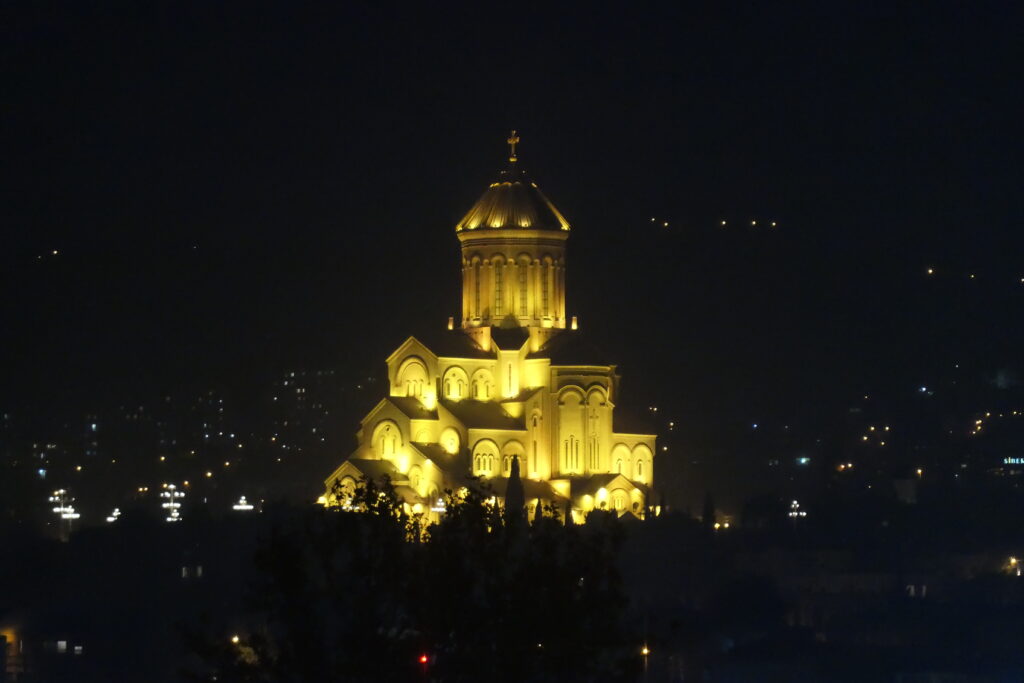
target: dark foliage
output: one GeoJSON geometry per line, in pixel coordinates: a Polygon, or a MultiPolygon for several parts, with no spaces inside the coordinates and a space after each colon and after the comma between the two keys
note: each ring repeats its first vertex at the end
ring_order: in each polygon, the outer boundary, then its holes
{"type": "Polygon", "coordinates": [[[249,612],[241,617],[237,644],[228,633],[207,632],[192,644],[206,665],[200,680],[237,681],[476,681],[480,680],[539,681],[614,680],[622,675],[628,654],[621,648],[621,618],[626,603],[614,559],[622,538],[615,519],[602,519],[581,527],[565,527],[555,514],[528,525],[506,519],[487,491],[446,492],[446,512],[439,523],[424,528],[418,517],[407,513],[391,486],[364,482],[351,501],[351,510],[285,510],[256,556],[264,578],[253,590],[249,612]]]}

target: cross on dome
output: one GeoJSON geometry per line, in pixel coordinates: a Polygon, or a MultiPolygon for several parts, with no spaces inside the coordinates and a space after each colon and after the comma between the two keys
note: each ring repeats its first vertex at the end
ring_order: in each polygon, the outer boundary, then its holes
{"type": "Polygon", "coordinates": [[[509,162],[517,162],[516,145],[520,142],[520,138],[516,135],[516,130],[512,129],[510,136],[507,140],[507,142],[510,146],[510,153],[509,162]]]}

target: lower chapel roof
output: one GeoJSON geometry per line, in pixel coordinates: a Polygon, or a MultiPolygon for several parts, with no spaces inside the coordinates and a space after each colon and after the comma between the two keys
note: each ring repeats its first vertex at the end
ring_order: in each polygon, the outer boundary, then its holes
{"type": "Polygon", "coordinates": [[[404,414],[408,417],[414,419],[437,419],[438,415],[436,409],[432,410],[427,409],[419,398],[413,397],[391,396],[386,399],[393,404],[404,414]]]}
{"type": "Polygon", "coordinates": [[[525,426],[523,419],[512,417],[496,402],[468,399],[453,401],[443,398],[440,403],[468,428],[518,430],[523,430],[525,426]]]}
{"type": "Polygon", "coordinates": [[[577,331],[567,330],[550,339],[539,351],[528,354],[527,358],[549,358],[554,365],[567,365],[574,366],[584,365],[611,366],[615,365],[610,356],[577,331]]]}

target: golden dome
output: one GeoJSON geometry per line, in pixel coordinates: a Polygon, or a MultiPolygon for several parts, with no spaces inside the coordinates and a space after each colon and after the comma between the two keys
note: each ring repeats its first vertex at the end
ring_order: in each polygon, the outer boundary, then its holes
{"type": "Polygon", "coordinates": [[[535,184],[520,177],[515,180],[502,180],[492,184],[456,226],[456,231],[480,229],[518,228],[540,230],[569,230],[569,224],[559,211],[543,194],[535,184]]]}

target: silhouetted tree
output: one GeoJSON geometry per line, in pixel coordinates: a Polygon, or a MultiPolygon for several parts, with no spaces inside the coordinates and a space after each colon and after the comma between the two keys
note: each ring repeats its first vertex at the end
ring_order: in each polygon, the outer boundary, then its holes
{"type": "Polygon", "coordinates": [[[705,529],[709,530],[713,530],[716,519],[716,510],[714,500],[710,492],[706,492],[703,505],[702,514],[702,523],[705,529]]]}
{"type": "Polygon", "coordinates": [[[620,621],[625,602],[614,558],[621,544],[614,516],[600,524],[566,528],[556,516],[542,517],[533,526],[518,523],[509,508],[522,514],[522,505],[506,505],[505,517],[488,491],[445,492],[446,512],[439,523],[424,528],[420,517],[409,514],[389,481],[380,486],[365,480],[351,498],[350,510],[283,510],[256,557],[265,579],[253,589],[250,610],[238,618],[239,643],[231,642],[229,632],[208,632],[193,645],[208,667],[203,673],[220,681],[480,681],[616,680],[623,656],[620,621]]]}

